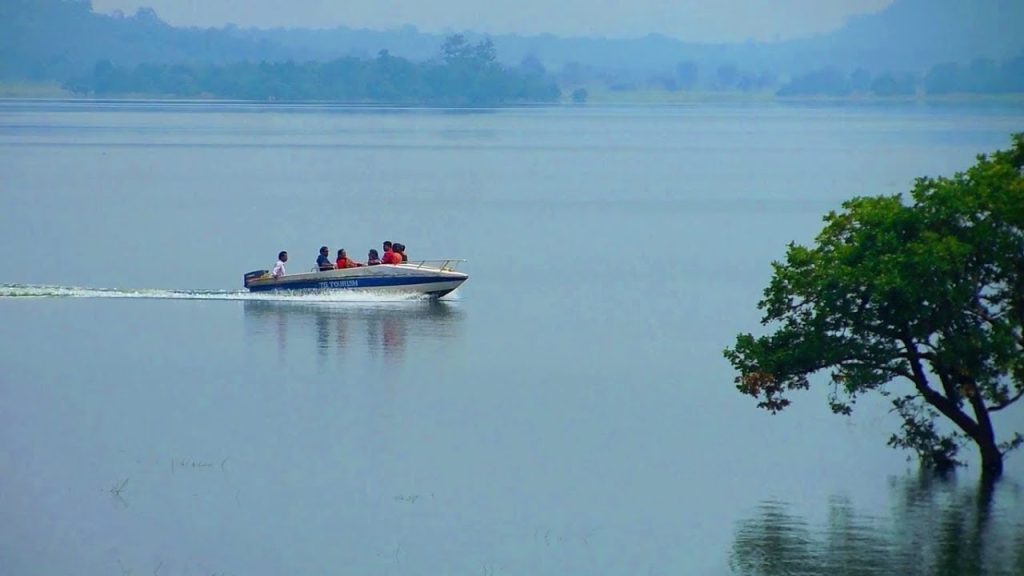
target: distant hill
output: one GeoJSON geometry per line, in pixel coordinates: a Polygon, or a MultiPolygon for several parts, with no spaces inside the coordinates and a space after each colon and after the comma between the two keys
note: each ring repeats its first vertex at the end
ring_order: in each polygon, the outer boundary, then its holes
{"type": "MultiPolygon", "coordinates": [[[[514,64],[529,56],[537,57],[549,70],[558,70],[570,63],[618,73],[643,75],[674,70],[680,62],[693,61],[710,71],[726,65],[753,72],[770,71],[780,75],[793,75],[824,67],[848,69],[863,68],[879,72],[924,72],[933,65],[946,62],[966,63],[982,56],[1002,61],[1024,52],[1024,0],[898,0],[878,13],[855,17],[836,31],[810,38],[774,43],[697,44],[654,34],[634,39],[566,38],[549,35],[524,36],[514,35],[491,36],[501,60],[514,64]]],[[[390,31],[353,30],[343,27],[327,30],[245,30],[246,35],[279,45],[291,53],[316,60],[351,55],[371,56],[386,48],[393,54],[414,59],[429,56],[442,39],[437,35],[422,33],[411,27],[390,31]]],[[[480,36],[466,33],[472,39],[480,36]]]]}
{"type": "Polygon", "coordinates": [[[278,60],[287,58],[289,54],[259,37],[233,34],[231,30],[219,29],[175,28],[163,22],[152,9],[140,9],[135,15],[118,17],[93,13],[89,0],[0,0],[0,78],[35,80],[63,80],[88,70],[99,60],[110,60],[123,65],[146,63],[223,63],[256,59],[278,60]]]}
{"type": "MultiPolygon", "coordinates": [[[[576,38],[506,35],[492,36],[498,60],[508,65],[540,67],[559,74],[565,84],[599,81],[626,89],[660,82],[668,88],[759,89],[775,82],[828,67],[846,74],[860,67],[876,74],[881,72],[924,74],[934,65],[947,62],[966,64],[981,56],[1001,62],[1024,52],[1024,0],[897,0],[879,13],[856,17],[834,32],[811,38],[774,43],[695,44],[657,35],[631,39],[576,38]]],[[[66,80],[92,70],[97,61],[106,60],[117,66],[132,66],[142,63],[164,64],[219,65],[241,62],[326,61],[342,57],[373,58],[383,49],[395,56],[417,61],[435,58],[443,36],[421,32],[410,26],[388,31],[356,30],[344,27],[325,30],[291,29],[244,29],[231,26],[215,29],[169,27],[154,11],[145,8],[130,16],[113,16],[93,13],[89,0],[0,0],[0,79],[66,80]]],[[[466,37],[474,41],[483,37],[467,31],[466,37]]]]}
{"type": "Polygon", "coordinates": [[[832,33],[814,38],[789,42],[776,47],[779,64],[784,65],[789,61],[793,68],[806,69],[828,66],[850,69],[861,67],[876,71],[910,71],[921,72],[937,64],[948,62],[966,63],[981,57],[1002,61],[1024,53],[1024,0],[898,0],[881,12],[852,18],[844,27],[832,33]]]}

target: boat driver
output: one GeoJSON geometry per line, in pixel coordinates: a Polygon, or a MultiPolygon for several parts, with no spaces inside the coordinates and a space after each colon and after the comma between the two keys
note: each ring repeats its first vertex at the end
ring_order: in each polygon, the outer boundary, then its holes
{"type": "Polygon", "coordinates": [[[316,263],[319,271],[333,270],[335,267],[329,257],[329,250],[327,246],[322,246],[319,251],[316,263]]]}

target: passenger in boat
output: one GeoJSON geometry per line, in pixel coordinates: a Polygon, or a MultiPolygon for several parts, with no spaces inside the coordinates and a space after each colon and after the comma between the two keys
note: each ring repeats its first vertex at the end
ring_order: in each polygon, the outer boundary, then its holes
{"type": "Polygon", "coordinates": [[[381,264],[400,264],[402,261],[400,255],[393,250],[393,243],[390,241],[383,241],[383,249],[384,253],[381,259],[381,264]]]}
{"type": "Polygon", "coordinates": [[[288,254],[285,250],[278,253],[278,259],[272,272],[272,276],[275,278],[282,278],[285,274],[285,264],[288,259],[288,254]]]}
{"type": "Polygon", "coordinates": [[[404,244],[398,243],[393,243],[393,251],[397,253],[401,258],[402,263],[408,262],[408,258],[405,252],[405,248],[404,244]]]}
{"type": "Polygon", "coordinates": [[[319,270],[320,271],[334,270],[334,265],[329,258],[329,250],[327,246],[322,246],[319,251],[316,263],[319,270]]]}
{"type": "Polygon", "coordinates": [[[379,257],[378,253],[376,249],[370,249],[368,253],[368,259],[367,266],[372,266],[381,264],[381,261],[379,257]]]}
{"type": "Polygon", "coordinates": [[[362,264],[348,258],[347,254],[345,249],[339,249],[337,255],[337,259],[335,265],[336,269],[341,269],[352,268],[362,266],[362,264]]]}

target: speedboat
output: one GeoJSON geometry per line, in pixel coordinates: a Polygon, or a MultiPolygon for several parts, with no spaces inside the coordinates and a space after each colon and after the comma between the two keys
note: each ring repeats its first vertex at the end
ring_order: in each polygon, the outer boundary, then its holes
{"type": "Polygon", "coordinates": [[[392,265],[388,264],[290,274],[275,279],[268,270],[258,270],[244,274],[244,286],[252,292],[275,291],[299,291],[316,292],[346,290],[354,290],[390,294],[422,294],[434,298],[439,298],[451,292],[468,279],[468,274],[454,271],[458,264],[465,260],[426,260],[392,265]]]}

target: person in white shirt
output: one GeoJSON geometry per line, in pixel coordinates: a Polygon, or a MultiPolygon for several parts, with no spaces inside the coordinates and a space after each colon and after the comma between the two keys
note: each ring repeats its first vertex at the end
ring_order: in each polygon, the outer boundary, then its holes
{"type": "Polygon", "coordinates": [[[285,264],[288,259],[288,255],[286,251],[281,251],[278,256],[278,260],[272,272],[272,276],[275,278],[280,278],[286,274],[285,269],[285,264]]]}

